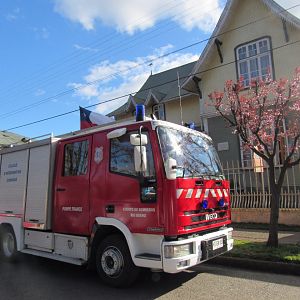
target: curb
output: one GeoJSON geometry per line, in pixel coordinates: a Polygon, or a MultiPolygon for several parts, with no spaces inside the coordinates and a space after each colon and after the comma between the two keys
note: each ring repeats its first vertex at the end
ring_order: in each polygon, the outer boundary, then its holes
{"type": "Polygon", "coordinates": [[[267,272],[295,275],[300,275],[300,264],[279,262],[265,261],[252,259],[232,257],[228,257],[220,256],[222,257],[217,257],[206,262],[208,264],[214,264],[227,266],[234,267],[244,268],[253,270],[257,270],[267,272]]]}

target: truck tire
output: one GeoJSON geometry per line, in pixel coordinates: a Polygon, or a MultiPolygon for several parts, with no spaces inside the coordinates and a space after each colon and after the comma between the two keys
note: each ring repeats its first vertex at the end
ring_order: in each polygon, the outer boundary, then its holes
{"type": "Polygon", "coordinates": [[[15,235],[13,230],[9,227],[2,227],[0,231],[0,248],[1,256],[4,260],[9,261],[13,261],[16,259],[17,253],[17,247],[15,235]]]}
{"type": "Polygon", "coordinates": [[[130,252],[126,242],[121,235],[116,234],[106,237],[103,241],[99,243],[96,254],[96,268],[99,275],[103,282],[111,286],[116,287],[127,287],[131,285],[137,278],[139,273],[139,268],[135,266],[132,260],[130,252]]]}

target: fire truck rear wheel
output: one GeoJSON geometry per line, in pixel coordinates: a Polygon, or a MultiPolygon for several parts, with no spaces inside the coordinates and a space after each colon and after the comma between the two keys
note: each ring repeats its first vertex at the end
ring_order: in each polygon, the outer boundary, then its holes
{"type": "Polygon", "coordinates": [[[17,247],[15,235],[12,229],[8,227],[5,227],[1,229],[0,240],[1,241],[0,250],[2,258],[7,261],[13,261],[16,259],[17,253],[17,247]]]}
{"type": "Polygon", "coordinates": [[[132,260],[128,246],[124,239],[121,235],[113,235],[105,238],[98,246],[96,254],[96,265],[97,271],[101,279],[107,284],[116,287],[127,287],[131,285],[137,278],[139,273],[139,268],[135,266],[132,260]]]}

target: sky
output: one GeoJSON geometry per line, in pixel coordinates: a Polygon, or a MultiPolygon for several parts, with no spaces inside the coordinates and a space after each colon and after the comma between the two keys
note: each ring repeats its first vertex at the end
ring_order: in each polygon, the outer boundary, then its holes
{"type": "MultiPolygon", "coordinates": [[[[1,0],[0,11],[0,35],[1,39],[0,56],[0,130],[9,130],[27,137],[35,137],[51,133],[57,135],[76,130],[80,128],[79,106],[85,107],[103,102],[105,103],[93,106],[89,109],[106,115],[127,101],[128,95],[136,93],[150,75],[197,60],[205,46],[206,42],[201,42],[210,37],[227,0],[153,0],[149,1],[131,0],[1,0]],[[21,126],[60,114],[66,115],[28,126],[21,126]]],[[[285,8],[300,4],[300,0],[277,0],[285,8]]],[[[300,6],[293,11],[300,16],[300,6]]]]}

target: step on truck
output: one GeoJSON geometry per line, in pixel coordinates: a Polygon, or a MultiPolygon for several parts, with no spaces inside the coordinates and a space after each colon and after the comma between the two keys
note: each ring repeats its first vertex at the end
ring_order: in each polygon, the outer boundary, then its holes
{"type": "Polygon", "coordinates": [[[123,287],[132,284],[137,277],[141,268],[147,268],[159,272],[176,273],[201,263],[230,250],[233,246],[230,209],[229,182],[225,180],[218,157],[210,137],[193,129],[163,121],[142,118],[142,121],[129,121],[98,126],[55,138],[49,138],[0,150],[0,252],[3,259],[12,261],[19,252],[79,265],[95,266],[99,275],[104,282],[113,286],[123,287]]]}

